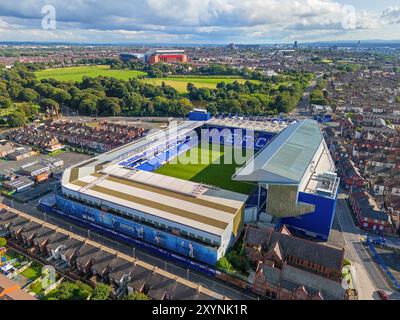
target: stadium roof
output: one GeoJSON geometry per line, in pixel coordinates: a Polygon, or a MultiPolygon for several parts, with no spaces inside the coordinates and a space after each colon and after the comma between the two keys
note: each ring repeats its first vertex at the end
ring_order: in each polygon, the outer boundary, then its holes
{"type": "Polygon", "coordinates": [[[62,186],[67,189],[88,196],[107,201],[109,206],[116,204],[197,229],[221,236],[228,225],[240,211],[243,206],[247,196],[232,192],[205,186],[200,184],[148,172],[123,168],[118,165],[112,165],[102,170],[83,176],[62,186]]]}
{"type": "MultiPolygon", "coordinates": [[[[213,234],[221,236],[230,222],[234,220],[235,216],[240,212],[248,196],[237,193],[154,173],[124,168],[117,163],[124,159],[131,157],[139,152],[151,147],[152,143],[157,143],[157,133],[103,154],[65,170],[62,180],[62,185],[65,189],[106,201],[111,205],[115,204],[136,210],[213,234]]],[[[177,132],[171,133],[171,137],[175,134],[185,134],[202,125],[203,122],[185,122],[178,124],[177,132]]],[[[165,134],[168,129],[159,134],[165,134]]]]}
{"type": "Polygon", "coordinates": [[[251,181],[274,184],[299,184],[312,161],[317,151],[324,139],[318,124],[316,121],[307,119],[303,121],[293,124],[288,127],[272,140],[272,141],[233,176],[233,180],[244,181],[251,181]]]}

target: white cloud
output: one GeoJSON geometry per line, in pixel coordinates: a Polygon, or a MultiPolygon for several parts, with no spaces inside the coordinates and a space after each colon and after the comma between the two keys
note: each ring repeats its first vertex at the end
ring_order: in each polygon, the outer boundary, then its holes
{"type": "Polygon", "coordinates": [[[295,35],[299,40],[313,38],[317,40],[325,36],[340,34],[345,38],[353,34],[360,34],[359,30],[379,30],[384,24],[400,22],[400,7],[389,8],[382,13],[359,10],[352,12],[348,7],[333,0],[158,0],[54,0],[50,1],[40,0],[15,0],[0,2],[0,37],[5,40],[12,36],[19,41],[31,34],[30,40],[43,40],[47,35],[53,39],[72,41],[75,34],[77,41],[142,41],[155,42],[159,40],[165,42],[171,41],[222,42],[229,40],[251,42],[252,39],[259,41],[273,41],[290,39],[295,35]],[[41,11],[42,6],[49,3],[55,6],[57,14],[57,30],[50,32],[40,30],[42,16],[41,11]],[[3,31],[8,29],[14,30],[11,34],[3,31]]]}
{"type": "Polygon", "coordinates": [[[391,24],[399,24],[400,22],[400,7],[389,7],[388,9],[384,10],[381,17],[384,22],[391,24]]]}

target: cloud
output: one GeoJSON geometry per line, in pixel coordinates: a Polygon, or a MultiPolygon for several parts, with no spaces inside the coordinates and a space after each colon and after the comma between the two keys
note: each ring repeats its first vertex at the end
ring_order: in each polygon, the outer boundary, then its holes
{"type": "Polygon", "coordinates": [[[358,30],[377,29],[386,22],[395,23],[399,17],[399,7],[389,8],[383,13],[348,10],[352,8],[331,0],[158,0],[54,0],[50,1],[40,0],[15,0],[0,2],[0,36],[8,38],[12,36],[18,39],[30,38],[30,40],[43,41],[47,36],[62,41],[74,41],[74,35],[77,40],[90,42],[101,41],[130,41],[155,42],[184,41],[202,42],[249,41],[253,40],[261,41],[290,39],[295,35],[302,39],[327,36],[340,33],[344,36],[358,30]],[[49,31],[41,30],[42,7],[47,4],[51,4],[56,8],[57,30],[49,31]],[[13,32],[4,32],[7,28],[13,32]],[[2,26],[1,21],[7,25],[2,26]]]}
{"type": "Polygon", "coordinates": [[[388,9],[384,10],[381,16],[382,20],[387,23],[390,24],[400,24],[400,7],[389,7],[388,9]]]}

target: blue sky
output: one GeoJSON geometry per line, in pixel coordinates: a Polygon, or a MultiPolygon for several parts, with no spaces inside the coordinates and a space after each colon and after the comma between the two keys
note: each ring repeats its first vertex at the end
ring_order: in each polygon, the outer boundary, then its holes
{"type": "Polygon", "coordinates": [[[103,43],[107,42],[130,43],[190,43],[267,43],[299,41],[303,42],[349,40],[400,40],[400,0],[394,0],[173,0],[12,0],[0,0],[0,40],[5,41],[49,41],[103,43]],[[46,5],[53,5],[56,16],[56,29],[47,30],[42,28],[43,13],[42,8],[46,5]]]}

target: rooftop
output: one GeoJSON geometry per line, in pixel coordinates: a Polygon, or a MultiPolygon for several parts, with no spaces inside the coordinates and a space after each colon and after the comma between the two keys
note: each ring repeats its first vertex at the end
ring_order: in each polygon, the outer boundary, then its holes
{"type": "Polygon", "coordinates": [[[68,190],[77,191],[83,194],[107,201],[150,214],[172,221],[178,221],[182,224],[218,235],[222,235],[227,226],[241,209],[248,196],[240,194],[205,186],[195,183],[148,172],[138,171],[123,168],[114,164],[99,172],[95,172],[64,185],[68,190]]]}
{"type": "Polygon", "coordinates": [[[259,119],[255,118],[253,119],[242,117],[231,117],[219,118],[215,117],[206,122],[207,124],[220,126],[246,129],[250,129],[256,131],[275,133],[279,133],[287,127],[289,123],[285,121],[281,121],[274,119],[259,119]]]}
{"type": "Polygon", "coordinates": [[[327,197],[335,197],[338,189],[340,180],[335,173],[336,168],[317,122],[312,120],[306,120],[291,125],[275,138],[253,158],[248,161],[246,165],[237,171],[232,180],[243,181],[251,181],[261,183],[283,185],[295,185],[299,186],[299,191],[315,194],[327,197]]]}
{"type": "Polygon", "coordinates": [[[312,120],[304,120],[304,121],[293,124],[288,127],[277,136],[262,150],[242,168],[235,174],[234,179],[242,181],[254,181],[267,183],[286,184],[300,184],[307,169],[310,165],[317,151],[324,139],[317,122],[312,120]]]}

